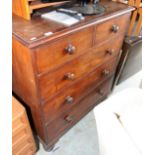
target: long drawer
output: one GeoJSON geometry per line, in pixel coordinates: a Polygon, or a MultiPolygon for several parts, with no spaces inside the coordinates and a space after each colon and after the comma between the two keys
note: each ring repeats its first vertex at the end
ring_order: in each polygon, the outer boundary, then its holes
{"type": "Polygon", "coordinates": [[[70,110],[63,111],[61,115],[60,115],[55,119],[48,125],[47,126],[47,133],[48,141],[57,141],[57,137],[60,135],[62,135],[70,128],[76,123],[99,102],[104,99],[111,90],[113,80],[114,79],[110,77],[110,78],[96,86],[91,92],[80,101],[77,103],[75,107],[70,110]]]}
{"type": "Polygon", "coordinates": [[[96,35],[95,44],[99,44],[105,41],[110,38],[112,38],[119,34],[124,33],[125,33],[127,26],[128,26],[130,14],[127,14],[120,16],[116,18],[110,20],[99,24],[96,27],[96,35]]]}
{"type": "Polygon", "coordinates": [[[83,55],[64,65],[58,69],[52,72],[38,78],[39,83],[39,87],[41,98],[42,101],[46,100],[54,94],[56,93],[63,88],[72,84],[93,70],[105,61],[109,60],[116,56],[119,53],[121,45],[123,39],[123,35],[121,35],[117,38],[114,38],[101,46],[97,47],[83,55]]]}
{"type": "Polygon", "coordinates": [[[93,29],[94,28],[90,27],[74,33],[70,35],[68,35],[64,38],[63,36],[63,38],[51,43],[52,44],[42,46],[35,49],[34,49],[33,53],[34,52],[36,67],[38,73],[42,73],[53,69],[61,64],[66,62],[85,52],[85,50],[90,48],[91,46],[92,48],[92,41],[93,29]]]}
{"type": "Polygon", "coordinates": [[[115,66],[116,68],[117,59],[118,57],[117,56],[114,58],[109,62],[108,63],[106,62],[96,69],[82,79],[77,82],[71,86],[69,88],[62,91],[57,95],[55,96],[49,101],[43,104],[43,111],[45,122],[47,123],[54,119],[55,119],[56,116],[69,109],[75,106],[81,98],[90,92],[96,85],[96,84],[101,82],[102,81],[103,81],[113,74],[114,70],[115,66]]]}

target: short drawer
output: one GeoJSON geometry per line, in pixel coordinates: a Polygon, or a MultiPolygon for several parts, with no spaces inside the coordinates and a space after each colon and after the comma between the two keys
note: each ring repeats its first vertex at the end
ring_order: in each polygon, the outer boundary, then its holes
{"type": "Polygon", "coordinates": [[[53,141],[53,140],[57,141],[59,136],[61,136],[84,116],[98,103],[102,100],[106,98],[107,94],[109,94],[111,90],[113,79],[114,78],[111,78],[100,84],[92,91],[79,102],[75,105],[77,106],[68,111],[63,111],[63,113],[49,124],[47,126],[47,135],[49,142],[53,141]],[[101,92],[100,90],[102,90],[102,94],[101,92]]]}
{"type": "Polygon", "coordinates": [[[37,68],[37,72],[40,73],[48,71],[70,60],[81,54],[85,51],[92,46],[92,41],[93,29],[94,28],[91,27],[87,28],[72,34],[62,38],[63,39],[60,39],[47,45],[47,44],[38,48],[34,49],[35,61],[37,68]]]}
{"type": "Polygon", "coordinates": [[[105,40],[109,40],[107,39],[114,37],[119,34],[121,33],[125,33],[126,29],[127,31],[128,22],[129,24],[130,14],[125,14],[127,15],[120,16],[116,18],[110,20],[99,24],[96,27],[96,35],[95,44],[98,44],[105,41],[105,40]]]}
{"type": "Polygon", "coordinates": [[[43,104],[43,107],[44,119],[47,123],[54,119],[57,115],[61,114],[62,112],[67,110],[75,106],[82,97],[86,95],[99,83],[100,83],[105,80],[110,76],[112,75],[116,66],[117,60],[118,57],[115,57],[111,62],[107,63],[105,63],[99,67],[94,71],[93,71],[82,79],[77,82],[68,88],[62,91],[57,95],[55,96],[49,101],[43,104]]]}
{"type": "Polygon", "coordinates": [[[43,76],[39,77],[39,88],[42,100],[46,100],[47,99],[57,92],[63,88],[72,84],[81,78],[86,74],[87,74],[100,65],[104,63],[103,62],[111,59],[117,55],[119,53],[123,38],[122,34],[121,36],[118,37],[118,39],[115,38],[106,43],[101,46],[97,47],[83,55],[73,60],[56,70],[43,76]]]}

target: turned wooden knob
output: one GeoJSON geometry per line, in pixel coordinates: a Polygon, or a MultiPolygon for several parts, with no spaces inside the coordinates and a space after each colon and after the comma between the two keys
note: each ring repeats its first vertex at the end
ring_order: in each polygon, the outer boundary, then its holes
{"type": "Polygon", "coordinates": [[[104,90],[103,89],[99,89],[98,92],[100,95],[104,95],[104,90]]]}
{"type": "Polygon", "coordinates": [[[112,55],[114,53],[114,49],[108,49],[106,52],[107,54],[112,55]]]}
{"type": "Polygon", "coordinates": [[[76,50],[75,46],[74,46],[71,44],[69,44],[65,49],[66,53],[70,54],[74,54],[75,50],[76,50]]]}
{"type": "Polygon", "coordinates": [[[73,121],[73,117],[72,117],[68,115],[63,118],[69,123],[73,121]]]}
{"type": "Polygon", "coordinates": [[[117,25],[112,25],[112,30],[111,28],[112,32],[117,33],[119,29],[119,26],[117,25]]]}
{"type": "Polygon", "coordinates": [[[74,99],[72,96],[67,96],[65,100],[66,103],[69,104],[73,103],[74,99]]]}
{"type": "Polygon", "coordinates": [[[111,73],[110,72],[109,70],[103,70],[102,73],[102,75],[107,76],[111,73]]]}
{"type": "Polygon", "coordinates": [[[74,80],[75,78],[75,74],[73,73],[66,73],[64,77],[66,78],[64,79],[70,80],[74,80]]]}

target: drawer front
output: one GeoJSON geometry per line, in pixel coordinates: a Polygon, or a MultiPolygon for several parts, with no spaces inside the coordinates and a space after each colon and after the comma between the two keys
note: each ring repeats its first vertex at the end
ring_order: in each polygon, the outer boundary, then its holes
{"type": "Polygon", "coordinates": [[[105,61],[109,60],[115,56],[119,53],[123,38],[122,34],[116,41],[116,38],[111,40],[107,43],[102,45],[103,46],[98,47],[91,51],[90,51],[83,55],[66,64],[55,71],[54,71],[43,76],[39,77],[39,88],[42,100],[46,100],[47,99],[55,93],[59,91],[61,89],[72,84],[90,72],[105,61]]]}
{"type": "Polygon", "coordinates": [[[65,90],[61,91],[58,95],[54,96],[51,100],[43,104],[43,107],[44,119],[47,123],[54,119],[57,115],[61,114],[62,112],[67,110],[75,106],[80,99],[84,96],[88,94],[97,84],[103,81],[113,74],[115,66],[116,66],[117,60],[118,57],[115,57],[111,62],[107,63],[105,63],[99,67],[94,71],[93,71],[82,79],[77,82],[73,85],[65,90]]]}
{"type": "Polygon", "coordinates": [[[48,71],[74,58],[78,55],[82,54],[84,51],[92,46],[92,41],[93,29],[94,28],[90,27],[89,28],[82,30],[73,34],[51,43],[51,44],[43,46],[34,50],[36,64],[38,73],[40,73],[48,71]]]}
{"type": "Polygon", "coordinates": [[[75,107],[68,111],[64,111],[61,115],[51,122],[47,127],[47,132],[48,136],[47,136],[50,143],[53,141],[55,141],[65,133],[70,128],[76,123],[85,115],[98,103],[102,100],[110,93],[112,85],[113,78],[111,78],[100,84],[91,92],[80,101],[75,107]],[[101,95],[100,90],[105,93],[102,93],[101,95]]]}
{"type": "Polygon", "coordinates": [[[127,14],[116,18],[102,23],[97,25],[96,28],[96,35],[95,44],[97,44],[103,42],[108,39],[114,37],[118,34],[123,33],[127,30],[128,22],[129,24],[130,14],[127,14]]]}

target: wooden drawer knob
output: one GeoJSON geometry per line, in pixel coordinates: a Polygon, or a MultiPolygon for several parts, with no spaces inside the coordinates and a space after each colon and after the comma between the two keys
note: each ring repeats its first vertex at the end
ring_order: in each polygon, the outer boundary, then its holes
{"type": "Polygon", "coordinates": [[[68,115],[63,118],[69,123],[73,121],[73,117],[72,117],[68,115]]]}
{"type": "Polygon", "coordinates": [[[67,96],[65,100],[66,103],[69,104],[73,103],[74,99],[72,96],[67,96]]]}
{"type": "Polygon", "coordinates": [[[106,52],[107,54],[112,55],[114,53],[114,49],[108,49],[106,52]]]}
{"type": "Polygon", "coordinates": [[[108,76],[110,73],[110,71],[108,70],[103,70],[102,73],[103,76],[108,76]]]}
{"type": "Polygon", "coordinates": [[[99,89],[98,92],[98,94],[103,95],[104,95],[104,90],[103,89],[99,89]]]}
{"type": "Polygon", "coordinates": [[[117,33],[119,29],[119,26],[117,25],[112,25],[112,30],[111,28],[112,32],[117,33]]]}
{"type": "Polygon", "coordinates": [[[64,77],[66,78],[64,79],[70,80],[74,80],[75,78],[75,74],[73,73],[66,73],[64,77]]]}
{"type": "Polygon", "coordinates": [[[70,54],[70,55],[75,53],[76,48],[74,48],[76,47],[71,44],[69,44],[65,49],[66,53],[70,54]]]}

